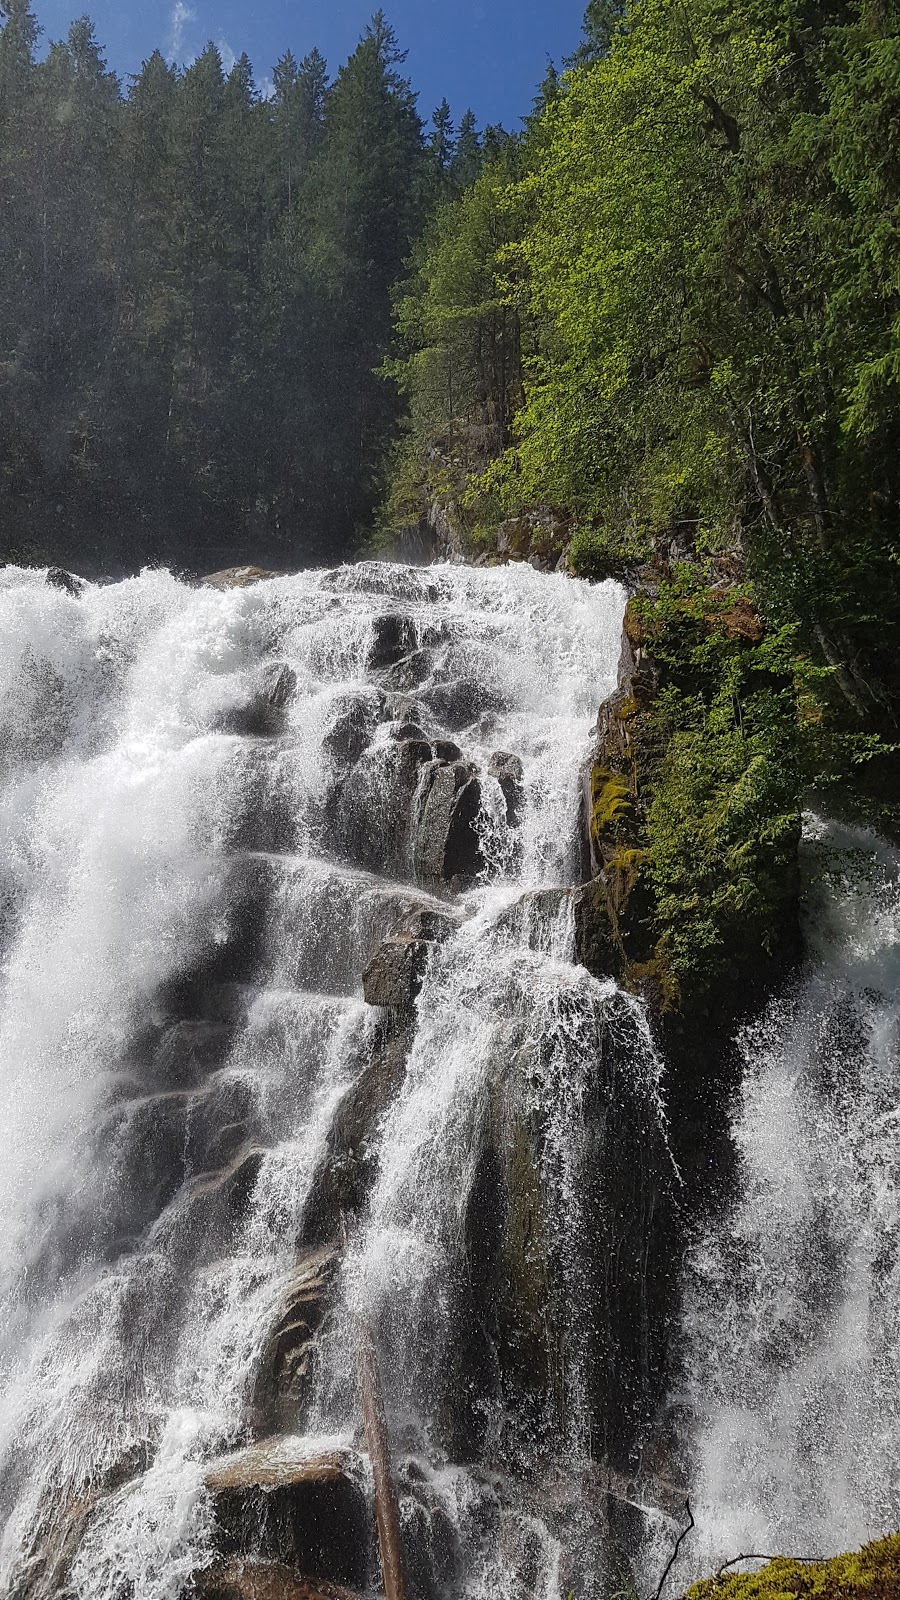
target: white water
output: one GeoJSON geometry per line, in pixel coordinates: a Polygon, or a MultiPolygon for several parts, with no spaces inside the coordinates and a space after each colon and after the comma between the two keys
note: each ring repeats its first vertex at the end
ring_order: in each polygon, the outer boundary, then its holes
{"type": "MultiPolygon", "coordinates": [[[[615,1168],[667,1167],[659,1065],[638,1003],[573,964],[573,899],[537,900],[529,891],[577,883],[579,780],[598,704],[614,687],[623,593],[530,571],[362,567],[223,593],[186,587],[163,572],[69,597],[32,572],[0,570],[0,1216],[0,1593],[21,1600],[181,1600],[192,1574],[214,1560],[219,1534],[207,1470],[255,1437],[255,1386],[343,1111],[380,1057],[386,1019],[362,1000],[361,973],[372,951],[416,909],[452,911],[457,927],[432,953],[416,1008],[408,1057],[365,1138],[366,1203],[340,1217],[341,1258],[308,1395],[271,1457],[292,1460],[341,1446],[363,1475],[356,1368],[360,1317],[378,1336],[410,1545],[453,1547],[427,1594],[435,1600],[585,1600],[623,1587],[610,1557],[597,1388],[610,1348],[591,1239],[622,1201],[615,1168]],[[486,1150],[511,1160],[526,1128],[539,1144],[540,1247],[553,1263],[554,1287],[534,1314],[555,1330],[541,1398],[521,1415],[488,1372],[462,1385],[470,1335],[503,1285],[466,1285],[472,1230],[492,1224],[483,1189],[486,1150]],[[413,884],[397,728],[410,722],[456,744],[481,773],[483,880],[461,895],[413,884]],[[297,683],[279,727],[246,731],[265,674],[289,666],[297,683]],[[404,686],[370,661],[384,616],[406,619],[404,686]],[[525,795],[516,827],[486,766],[497,750],[522,758],[525,795]]],[[[739,1159],[735,1205],[695,1242],[687,1266],[680,1350],[682,1467],[698,1520],[669,1588],[747,1549],[812,1554],[849,1547],[900,1523],[900,1209],[898,1205],[900,860],[873,838],[811,823],[806,856],[820,889],[809,911],[810,959],[802,980],[742,1037],[746,1073],[732,1123],[739,1159]]],[[[642,1582],[651,1594],[671,1546],[673,1521],[647,1512],[642,1582]]],[[[634,1278],[641,1272],[628,1231],[612,1238],[634,1278]]],[[[653,1489],[620,1482],[623,1507],[653,1489]]]]}
{"type": "MultiPolygon", "coordinates": [[[[426,904],[389,811],[398,758],[389,724],[414,718],[431,738],[452,736],[482,773],[481,842],[490,873],[463,898],[461,928],[435,953],[420,997],[407,1073],[380,1126],[370,1205],[349,1245],[323,1342],[313,1423],[323,1439],[351,1441],[358,1425],[355,1316],[365,1313],[391,1356],[390,1402],[462,1552],[457,1584],[469,1595],[558,1595],[561,1544],[523,1503],[507,1504],[495,1478],[470,1476],[441,1455],[437,1373],[448,1347],[452,1279],[483,1119],[501,1059],[516,1064],[524,1112],[544,1125],[548,1228],[565,1283],[577,1294],[585,1097],[609,1029],[626,1036],[625,1090],[659,1127],[658,1065],[637,1006],[572,964],[571,911],[529,933],[529,912],[507,914],[524,889],[577,882],[580,774],[598,704],[614,687],[623,597],[616,585],[595,587],[529,570],[362,568],[310,573],[226,593],[188,587],[159,572],[71,597],[16,568],[0,571],[0,915],[0,1092],[3,1112],[0,1469],[5,1524],[0,1551],[0,1592],[97,1600],[177,1600],[192,1572],[213,1559],[214,1511],[203,1480],[210,1461],[245,1441],[256,1369],[279,1308],[335,1113],[376,1049],[384,1019],[360,998],[365,958],[410,904],[426,904]],[[379,615],[401,612],[428,668],[414,690],[384,698],[385,673],[368,667],[379,615]],[[274,738],[235,732],[268,663],[292,668],[297,688],[274,738]],[[200,994],[208,1049],[228,1022],[228,1049],[205,1065],[164,1054],[200,994]],[[525,774],[521,824],[513,830],[486,762],[498,749],[521,757],[525,774]],[[250,1202],[234,1222],[219,1179],[250,1152],[250,1202]],[[363,730],[349,775],[338,734],[349,704],[363,730]],[[239,927],[248,882],[268,909],[252,937],[239,927]],[[253,974],[228,969],[229,951],[251,938],[253,974]]],[[[590,1428],[583,1384],[588,1325],[573,1329],[559,1376],[569,1458],[583,1456],[590,1428]]]]}
{"type": "Polygon", "coordinates": [[[733,1121],[739,1160],[737,1200],[730,1214],[702,1237],[690,1262],[685,1320],[688,1354],[683,1401],[692,1416],[690,1462],[697,1522],[677,1578],[709,1571],[742,1552],[830,1555],[897,1529],[900,1518],[900,856],[874,836],[808,819],[804,859],[813,883],[808,910],[809,967],[797,985],[742,1036],[745,1074],[733,1121]]]}

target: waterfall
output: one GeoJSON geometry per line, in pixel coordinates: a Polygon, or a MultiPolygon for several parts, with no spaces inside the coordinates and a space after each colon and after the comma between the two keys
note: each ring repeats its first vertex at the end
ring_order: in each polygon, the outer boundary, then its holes
{"type": "Polygon", "coordinates": [[[583,1491],[598,1463],[623,1453],[652,1400],[649,1233],[667,1156],[659,1061],[640,1004],[575,960],[581,780],[597,706],[614,687],[624,594],[524,568],[412,570],[367,563],[225,591],[186,585],[164,571],[71,594],[15,567],[0,571],[0,941],[0,1091],[3,1101],[0,1369],[0,1593],[32,1600],[178,1600],[181,1595],[272,1594],[292,1571],[362,1591],[377,1572],[358,1388],[359,1327],[371,1327],[379,1350],[415,1595],[556,1599],[581,1572],[579,1593],[600,1593],[607,1510],[583,1491]]]}
{"type": "Polygon", "coordinates": [[[738,1037],[742,1073],[730,1115],[734,1170],[712,1208],[687,1195],[668,1141],[664,1068],[642,1003],[582,964],[582,784],[597,708],[615,686],[624,595],[616,583],[594,586],[516,566],[496,570],[363,564],[227,590],[185,584],[164,571],[68,593],[34,570],[0,571],[0,1077],[5,1145],[0,1171],[0,1594],[15,1600],[316,1600],[371,1592],[379,1571],[359,1374],[362,1343],[374,1346],[388,1421],[412,1600],[600,1600],[631,1587],[653,1594],[689,1492],[696,1521],[668,1590],[746,1550],[812,1555],[849,1547],[900,1522],[898,1467],[897,959],[900,858],[873,835],[808,818],[804,848],[808,929],[805,967],[738,1037]]]}
{"type": "Polygon", "coordinates": [[[898,1060],[900,1013],[900,854],[870,834],[808,817],[804,850],[807,879],[807,966],[799,979],[742,1033],[743,1079],[734,1109],[732,1132],[739,1160],[733,1207],[703,1230],[690,1255],[685,1292],[683,1381],[678,1395],[699,1529],[687,1549],[697,1576],[744,1552],[827,1556],[895,1530],[900,1522],[900,1231],[898,1060]]]}

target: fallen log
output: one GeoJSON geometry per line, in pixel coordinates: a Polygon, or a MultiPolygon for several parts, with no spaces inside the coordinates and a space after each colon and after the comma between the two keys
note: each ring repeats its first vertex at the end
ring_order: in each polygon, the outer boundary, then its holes
{"type": "Polygon", "coordinates": [[[385,1600],[408,1600],[398,1497],[392,1469],[389,1442],[376,1349],[371,1327],[365,1322],[361,1328],[360,1367],[362,1412],[367,1445],[373,1472],[375,1513],[385,1600]]]}

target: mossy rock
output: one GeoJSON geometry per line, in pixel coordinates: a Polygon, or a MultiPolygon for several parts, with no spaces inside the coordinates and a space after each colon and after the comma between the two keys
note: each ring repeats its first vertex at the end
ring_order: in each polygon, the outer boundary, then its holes
{"type": "Polygon", "coordinates": [[[631,786],[627,778],[602,765],[596,765],[591,772],[591,794],[592,802],[591,825],[594,840],[599,845],[607,834],[614,832],[620,824],[627,823],[631,818],[633,807],[631,786]]]}
{"type": "Polygon", "coordinates": [[[866,1545],[857,1553],[841,1555],[829,1560],[810,1562],[781,1558],[774,1559],[760,1570],[750,1573],[725,1572],[695,1584],[688,1592],[686,1600],[798,1600],[808,1596],[820,1600],[900,1600],[900,1533],[866,1545]]]}

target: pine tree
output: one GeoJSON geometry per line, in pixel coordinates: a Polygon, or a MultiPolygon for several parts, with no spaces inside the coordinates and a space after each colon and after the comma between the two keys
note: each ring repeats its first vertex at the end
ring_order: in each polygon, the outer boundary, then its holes
{"type": "Polygon", "coordinates": [[[322,406],[332,419],[325,431],[344,441],[343,450],[334,450],[321,465],[325,483],[321,494],[330,504],[335,528],[354,524],[366,515],[374,465],[396,404],[387,385],[373,375],[390,343],[392,288],[401,273],[420,222],[424,155],[422,129],[410,84],[400,70],[406,57],[383,13],[378,11],[337,80],[328,101],[323,149],[315,170],[316,199],[311,256],[317,288],[327,308],[322,356],[326,383],[322,406]]]}
{"type": "Polygon", "coordinates": [[[483,157],[481,139],[478,132],[475,114],[471,109],[467,109],[461,121],[451,169],[451,176],[455,187],[459,190],[469,187],[476,179],[483,163],[483,157]]]}
{"type": "Polygon", "coordinates": [[[446,182],[452,170],[456,152],[456,141],[450,103],[444,98],[433,114],[431,127],[426,144],[438,192],[446,186],[446,182]]]}

